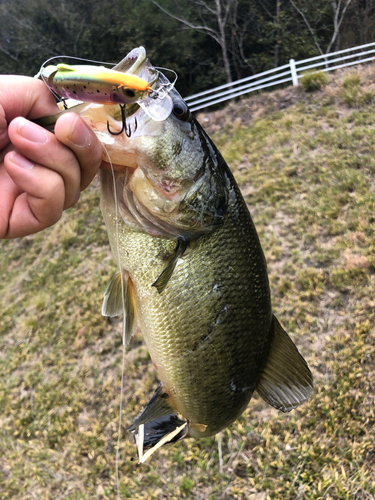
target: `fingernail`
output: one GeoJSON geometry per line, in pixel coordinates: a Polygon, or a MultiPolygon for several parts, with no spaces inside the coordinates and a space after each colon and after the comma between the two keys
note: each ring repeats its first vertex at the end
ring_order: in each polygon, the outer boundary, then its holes
{"type": "Polygon", "coordinates": [[[23,137],[28,140],[36,143],[43,144],[47,143],[48,139],[48,133],[44,129],[39,126],[24,119],[20,119],[20,123],[18,127],[18,133],[23,137]]]}
{"type": "Polygon", "coordinates": [[[25,169],[29,170],[33,168],[35,164],[31,162],[27,159],[17,153],[13,151],[14,152],[9,153],[9,160],[13,163],[25,169]]]}
{"type": "Polygon", "coordinates": [[[72,143],[79,147],[86,147],[91,145],[92,137],[90,129],[86,126],[84,122],[77,116],[73,124],[73,126],[68,138],[72,143]]]}

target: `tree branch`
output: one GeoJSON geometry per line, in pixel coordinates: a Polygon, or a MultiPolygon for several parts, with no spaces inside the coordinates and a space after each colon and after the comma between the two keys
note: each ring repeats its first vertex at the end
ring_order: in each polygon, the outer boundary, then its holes
{"type": "Polygon", "coordinates": [[[175,15],[165,9],[155,0],[149,0],[166,14],[172,18],[184,24],[190,28],[191,29],[197,30],[206,33],[217,41],[218,41],[218,34],[216,31],[209,27],[204,25],[203,26],[195,25],[191,23],[187,20],[178,16],[175,15]]]}
{"type": "Polygon", "coordinates": [[[259,4],[266,12],[271,19],[275,18],[274,17],[270,11],[269,11],[267,7],[263,2],[262,0],[257,0],[259,4]]]}
{"type": "Polygon", "coordinates": [[[289,0],[292,5],[295,9],[302,17],[309,31],[313,38],[315,44],[319,51],[322,56],[323,54],[323,52],[318,42],[314,32],[309,23],[306,17],[303,12],[304,11],[301,11],[295,3],[294,0],[289,0]]]}
{"type": "Polygon", "coordinates": [[[2,47],[1,43],[0,45],[0,51],[4,52],[7,56],[9,56],[12,60],[17,61],[18,61],[18,58],[17,57],[12,55],[12,54],[2,47]]]}
{"type": "Polygon", "coordinates": [[[339,0],[338,4],[336,4],[335,0],[332,0],[332,4],[334,11],[335,16],[334,17],[334,32],[331,40],[327,48],[326,53],[329,53],[331,48],[337,37],[343,20],[347,9],[349,5],[351,2],[351,0],[346,0],[346,2],[342,11],[340,20],[338,20],[339,18],[339,13],[341,6],[341,0],[339,0]]]}
{"type": "Polygon", "coordinates": [[[216,11],[210,7],[202,0],[196,0],[193,2],[197,5],[203,6],[205,9],[213,15],[216,15],[216,11]]]}

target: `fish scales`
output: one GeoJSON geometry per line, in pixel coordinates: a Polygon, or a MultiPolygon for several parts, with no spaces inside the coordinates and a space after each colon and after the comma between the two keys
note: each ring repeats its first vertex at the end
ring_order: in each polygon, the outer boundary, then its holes
{"type": "MultiPolygon", "coordinates": [[[[270,327],[271,319],[270,295],[265,261],[255,229],[244,201],[232,178],[227,217],[224,225],[212,233],[201,237],[187,257],[179,260],[171,280],[161,295],[151,285],[162,271],[175,245],[171,240],[158,238],[132,230],[120,218],[118,239],[120,255],[126,255],[124,263],[134,285],[139,324],[152,360],[177,411],[192,422],[207,425],[204,435],[212,435],[235,420],[247,405],[255,388],[267,356],[271,339],[270,327]]],[[[116,235],[116,217],[114,205],[101,207],[110,234],[116,235]]],[[[117,251],[117,241],[112,237],[111,243],[115,256],[117,251]]],[[[102,176],[110,176],[110,172],[103,172],[102,176]]]]}

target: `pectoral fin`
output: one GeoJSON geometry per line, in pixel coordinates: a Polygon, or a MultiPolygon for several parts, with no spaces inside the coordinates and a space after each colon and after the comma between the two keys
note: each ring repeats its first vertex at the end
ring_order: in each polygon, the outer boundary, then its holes
{"type": "Polygon", "coordinates": [[[182,257],[187,247],[188,243],[181,239],[179,239],[177,245],[173,259],[163,271],[157,279],[152,285],[158,289],[159,295],[164,290],[168,283],[172,275],[177,263],[178,258],[182,257]]]}
{"type": "Polygon", "coordinates": [[[136,329],[135,312],[135,301],[133,283],[126,272],[122,280],[121,275],[117,270],[111,278],[104,293],[102,308],[102,315],[105,316],[112,317],[120,315],[124,312],[123,325],[123,334],[125,347],[128,345],[136,329]]]}
{"type": "Polygon", "coordinates": [[[122,281],[120,272],[118,271],[112,275],[103,295],[102,312],[103,316],[113,317],[121,315],[123,311],[122,281]]]}
{"type": "Polygon", "coordinates": [[[313,389],[313,380],[312,375],[305,361],[290,338],[281,326],[274,315],[271,327],[273,330],[273,338],[268,359],[256,388],[257,391],[264,400],[272,406],[284,412],[287,412],[298,406],[303,402],[307,400],[313,389]]]}

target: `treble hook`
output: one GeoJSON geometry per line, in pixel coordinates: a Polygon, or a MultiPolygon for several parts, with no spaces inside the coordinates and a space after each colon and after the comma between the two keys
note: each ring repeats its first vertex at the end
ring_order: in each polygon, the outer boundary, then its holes
{"type": "MultiPolygon", "coordinates": [[[[126,116],[125,105],[120,103],[122,122],[122,127],[120,131],[119,132],[115,132],[111,131],[108,120],[107,123],[107,128],[108,132],[112,135],[119,135],[123,132],[125,131],[126,136],[130,138],[131,136],[131,128],[129,124],[129,128],[126,123],[126,116]]],[[[135,124],[134,133],[137,129],[137,121],[135,117],[135,124]]]]}

